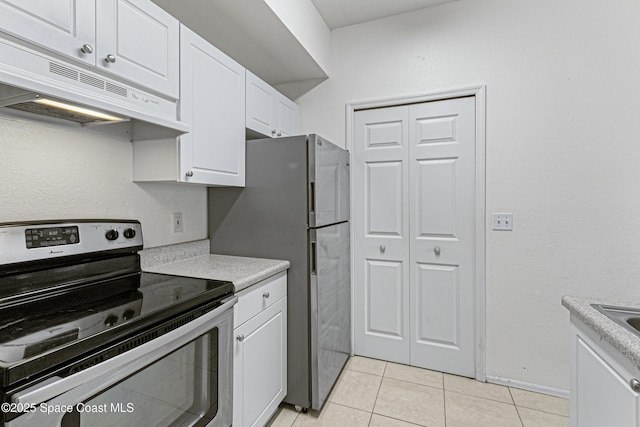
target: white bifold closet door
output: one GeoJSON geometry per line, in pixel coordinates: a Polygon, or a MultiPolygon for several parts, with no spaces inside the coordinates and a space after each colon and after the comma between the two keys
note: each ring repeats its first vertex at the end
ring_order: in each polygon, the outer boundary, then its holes
{"type": "Polygon", "coordinates": [[[475,173],[475,97],[460,98],[384,108],[355,111],[353,156],[354,200],[353,226],[355,233],[354,249],[355,299],[355,337],[354,350],[357,354],[471,377],[475,376],[475,173]]]}

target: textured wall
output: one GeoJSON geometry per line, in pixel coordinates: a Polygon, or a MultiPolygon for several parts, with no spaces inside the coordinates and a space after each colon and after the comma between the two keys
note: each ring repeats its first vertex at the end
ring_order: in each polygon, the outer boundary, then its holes
{"type": "Polygon", "coordinates": [[[343,145],[345,141],[345,103],[440,91],[480,84],[487,84],[486,213],[487,375],[562,390],[569,389],[568,314],[559,302],[562,294],[640,298],[640,122],[640,52],[638,48],[640,3],[634,0],[607,2],[599,0],[461,0],[419,11],[332,31],[332,77],[296,101],[301,105],[301,129],[305,132],[316,132],[343,145]],[[491,231],[491,212],[514,212],[514,232],[491,231]]]}
{"type": "Polygon", "coordinates": [[[27,220],[85,218],[112,218],[139,219],[142,224],[145,247],[150,247],[207,238],[207,209],[206,188],[174,184],[132,183],[132,153],[131,144],[122,132],[113,135],[66,125],[39,122],[7,115],[0,115],[0,222],[27,220]],[[182,212],[185,228],[183,233],[172,233],[171,212],[182,212]]]}

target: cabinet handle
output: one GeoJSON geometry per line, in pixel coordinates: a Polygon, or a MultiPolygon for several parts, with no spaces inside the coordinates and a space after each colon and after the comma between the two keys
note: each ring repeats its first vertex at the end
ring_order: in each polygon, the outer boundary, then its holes
{"type": "Polygon", "coordinates": [[[105,61],[109,63],[115,63],[116,61],[116,57],[114,55],[110,54],[105,57],[105,61]]]}
{"type": "Polygon", "coordinates": [[[263,292],[263,298],[268,299],[270,297],[270,293],[269,292],[265,292],[264,294],[263,292]]]}
{"type": "Polygon", "coordinates": [[[384,245],[380,245],[380,251],[381,253],[385,253],[386,247],[384,245]]]}
{"type": "Polygon", "coordinates": [[[629,383],[632,390],[637,393],[640,393],[640,381],[638,381],[638,380],[634,378],[630,380],[630,383],[629,383]]]}
{"type": "Polygon", "coordinates": [[[274,137],[276,135],[276,131],[274,128],[271,132],[274,137]]]}
{"type": "Polygon", "coordinates": [[[281,137],[282,135],[281,131],[280,133],[279,131],[277,134],[278,137],[281,137]]]}
{"type": "Polygon", "coordinates": [[[190,170],[188,171],[187,171],[185,175],[188,177],[192,177],[193,176],[193,172],[190,170]]]}
{"type": "Polygon", "coordinates": [[[441,250],[439,249],[441,248],[438,247],[434,248],[434,251],[435,255],[440,255],[441,250]]]}
{"type": "Polygon", "coordinates": [[[81,47],[80,51],[86,54],[90,54],[93,53],[93,49],[91,45],[89,44],[85,44],[81,47]]]}
{"type": "Polygon", "coordinates": [[[245,337],[243,334],[241,334],[236,337],[237,341],[242,342],[244,341],[245,337]]]}

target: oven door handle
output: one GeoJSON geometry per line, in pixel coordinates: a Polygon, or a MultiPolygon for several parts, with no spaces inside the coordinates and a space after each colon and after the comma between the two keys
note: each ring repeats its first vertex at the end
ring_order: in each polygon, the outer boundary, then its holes
{"type": "Polygon", "coordinates": [[[216,327],[215,319],[224,312],[232,308],[237,301],[237,296],[232,296],[222,301],[223,305],[197,318],[185,325],[126,352],[86,369],[64,378],[55,377],[14,394],[11,398],[12,403],[38,405],[77,387],[91,388],[90,392],[97,392],[117,383],[175,350],[192,341],[216,327]],[[90,385],[95,381],[96,385],[90,385]]]}

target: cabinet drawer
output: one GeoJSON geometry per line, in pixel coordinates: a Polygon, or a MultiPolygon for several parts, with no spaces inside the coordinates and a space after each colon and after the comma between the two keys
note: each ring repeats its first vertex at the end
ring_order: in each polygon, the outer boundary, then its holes
{"type": "Polygon", "coordinates": [[[234,308],[234,328],[239,326],[275,303],[286,295],[287,281],[287,272],[284,271],[262,281],[238,293],[238,301],[234,308]]]}

